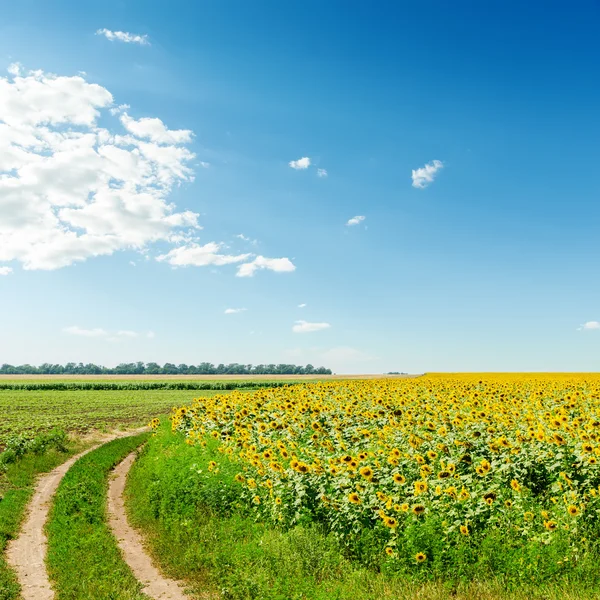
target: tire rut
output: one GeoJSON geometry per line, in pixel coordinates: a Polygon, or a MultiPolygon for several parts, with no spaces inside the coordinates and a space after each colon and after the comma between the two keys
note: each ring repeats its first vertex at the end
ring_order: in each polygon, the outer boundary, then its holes
{"type": "Polygon", "coordinates": [[[122,552],[123,557],[135,576],[143,585],[142,593],[156,600],[189,600],[190,597],[185,594],[181,583],[165,577],[154,565],[151,558],[145,550],[142,537],[128,522],[124,504],[123,494],[128,473],[135,459],[136,452],[133,452],[122,461],[115,469],[109,481],[108,502],[108,522],[122,552]]]}
{"type": "Polygon", "coordinates": [[[41,476],[37,482],[33,496],[28,506],[28,511],[19,535],[8,544],[6,556],[8,565],[15,571],[20,585],[23,600],[52,600],[56,597],[46,569],[47,541],[45,528],[53,497],[63,477],[78,459],[105,444],[115,439],[132,436],[147,430],[142,428],[137,430],[101,437],[99,443],[72,457],[50,472],[41,476]]]}

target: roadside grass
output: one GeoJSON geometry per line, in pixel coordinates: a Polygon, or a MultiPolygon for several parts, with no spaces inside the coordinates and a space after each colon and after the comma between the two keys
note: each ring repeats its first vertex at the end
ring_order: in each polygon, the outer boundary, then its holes
{"type": "Polygon", "coordinates": [[[463,600],[581,600],[600,597],[600,589],[594,580],[582,579],[576,571],[559,581],[516,585],[481,571],[478,579],[426,579],[425,575],[410,576],[387,569],[385,560],[377,564],[365,565],[344,555],[336,541],[312,522],[287,530],[279,529],[257,521],[238,500],[239,487],[233,478],[239,469],[212,448],[186,445],[183,437],[171,433],[168,424],[163,424],[142,450],[130,473],[126,490],[126,503],[131,523],[141,530],[157,563],[170,577],[185,581],[199,598],[221,598],[226,600],[345,600],[411,599],[438,600],[453,598],[463,600]]]}
{"type": "Polygon", "coordinates": [[[25,516],[26,508],[34,492],[37,475],[49,472],[64,462],[73,455],[85,449],[86,444],[79,440],[70,440],[63,451],[53,448],[46,450],[44,454],[27,453],[17,461],[6,466],[6,471],[0,473],[0,600],[13,600],[20,597],[20,587],[14,573],[8,566],[5,559],[5,553],[8,542],[16,537],[25,516]]]}
{"type": "Polygon", "coordinates": [[[59,485],[46,529],[48,536],[48,551],[47,564],[57,599],[82,600],[114,599],[123,600],[147,600],[147,596],[140,592],[141,585],[135,578],[123,560],[115,540],[107,524],[106,509],[109,472],[122,460],[146,440],[149,434],[144,434],[113,440],[81,458],[72,466],[59,485]]]}

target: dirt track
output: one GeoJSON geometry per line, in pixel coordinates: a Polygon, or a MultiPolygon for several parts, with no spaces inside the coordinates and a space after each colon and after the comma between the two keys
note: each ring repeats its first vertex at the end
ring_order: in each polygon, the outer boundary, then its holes
{"type": "Polygon", "coordinates": [[[47,573],[45,561],[47,553],[47,540],[44,529],[48,516],[52,499],[63,477],[74,463],[81,457],[108,442],[118,438],[130,436],[139,433],[147,429],[143,428],[137,430],[106,435],[99,439],[99,443],[72,457],[64,463],[50,472],[41,476],[37,482],[35,491],[28,508],[28,514],[18,537],[9,543],[7,550],[7,562],[15,571],[22,589],[23,600],[52,600],[55,596],[47,573]]]}
{"type": "Polygon", "coordinates": [[[143,585],[143,593],[157,600],[184,600],[188,599],[179,583],[173,580],[165,578],[153,564],[151,559],[145,550],[141,536],[129,525],[124,506],[123,493],[128,473],[135,459],[136,452],[133,452],[116,467],[109,482],[108,503],[108,511],[109,525],[117,541],[126,562],[135,576],[143,585]]]}

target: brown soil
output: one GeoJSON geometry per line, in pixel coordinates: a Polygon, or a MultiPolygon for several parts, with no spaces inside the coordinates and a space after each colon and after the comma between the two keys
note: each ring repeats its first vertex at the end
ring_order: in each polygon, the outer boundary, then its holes
{"type": "Polygon", "coordinates": [[[181,584],[173,580],[165,578],[152,562],[151,557],[146,553],[140,534],[129,525],[124,506],[123,493],[128,473],[135,459],[136,453],[134,452],[116,467],[109,483],[108,502],[108,509],[109,525],[115,537],[122,552],[123,557],[135,576],[143,585],[142,592],[154,599],[167,600],[186,600],[190,597],[185,595],[181,584]]]}

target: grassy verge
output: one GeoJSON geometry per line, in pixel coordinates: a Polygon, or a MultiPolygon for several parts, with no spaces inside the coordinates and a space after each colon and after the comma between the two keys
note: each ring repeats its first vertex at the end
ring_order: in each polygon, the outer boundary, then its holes
{"type": "Polygon", "coordinates": [[[57,599],[82,600],[114,599],[125,600],[148,600],[140,591],[140,585],[124,562],[106,521],[106,500],[109,472],[124,458],[147,439],[148,433],[115,440],[86,455],[76,462],[63,479],[57,491],[47,527],[49,547],[47,560],[51,579],[54,583],[57,599]]]}
{"type": "Polygon", "coordinates": [[[239,469],[210,448],[186,445],[181,437],[172,434],[163,425],[145,447],[130,474],[127,490],[127,504],[132,523],[142,530],[158,563],[171,577],[185,580],[199,597],[232,600],[341,600],[414,599],[440,600],[450,598],[474,600],[537,599],[555,600],[599,598],[599,588],[592,583],[576,580],[516,587],[507,592],[505,583],[482,574],[483,581],[427,581],[417,575],[410,577],[387,570],[384,562],[368,567],[344,556],[335,540],[312,523],[284,530],[257,521],[238,500],[238,487],[233,478],[239,469]]]}
{"type": "Polygon", "coordinates": [[[20,588],[13,572],[6,563],[4,555],[8,542],[17,535],[24,517],[27,505],[33,494],[35,487],[36,476],[50,471],[61,464],[71,456],[84,449],[85,445],[77,441],[70,441],[62,452],[54,447],[41,454],[29,452],[18,460],[6,466],[6,471],[0,473],[0,600],[11,600],[19,598],[20,588]]]}

